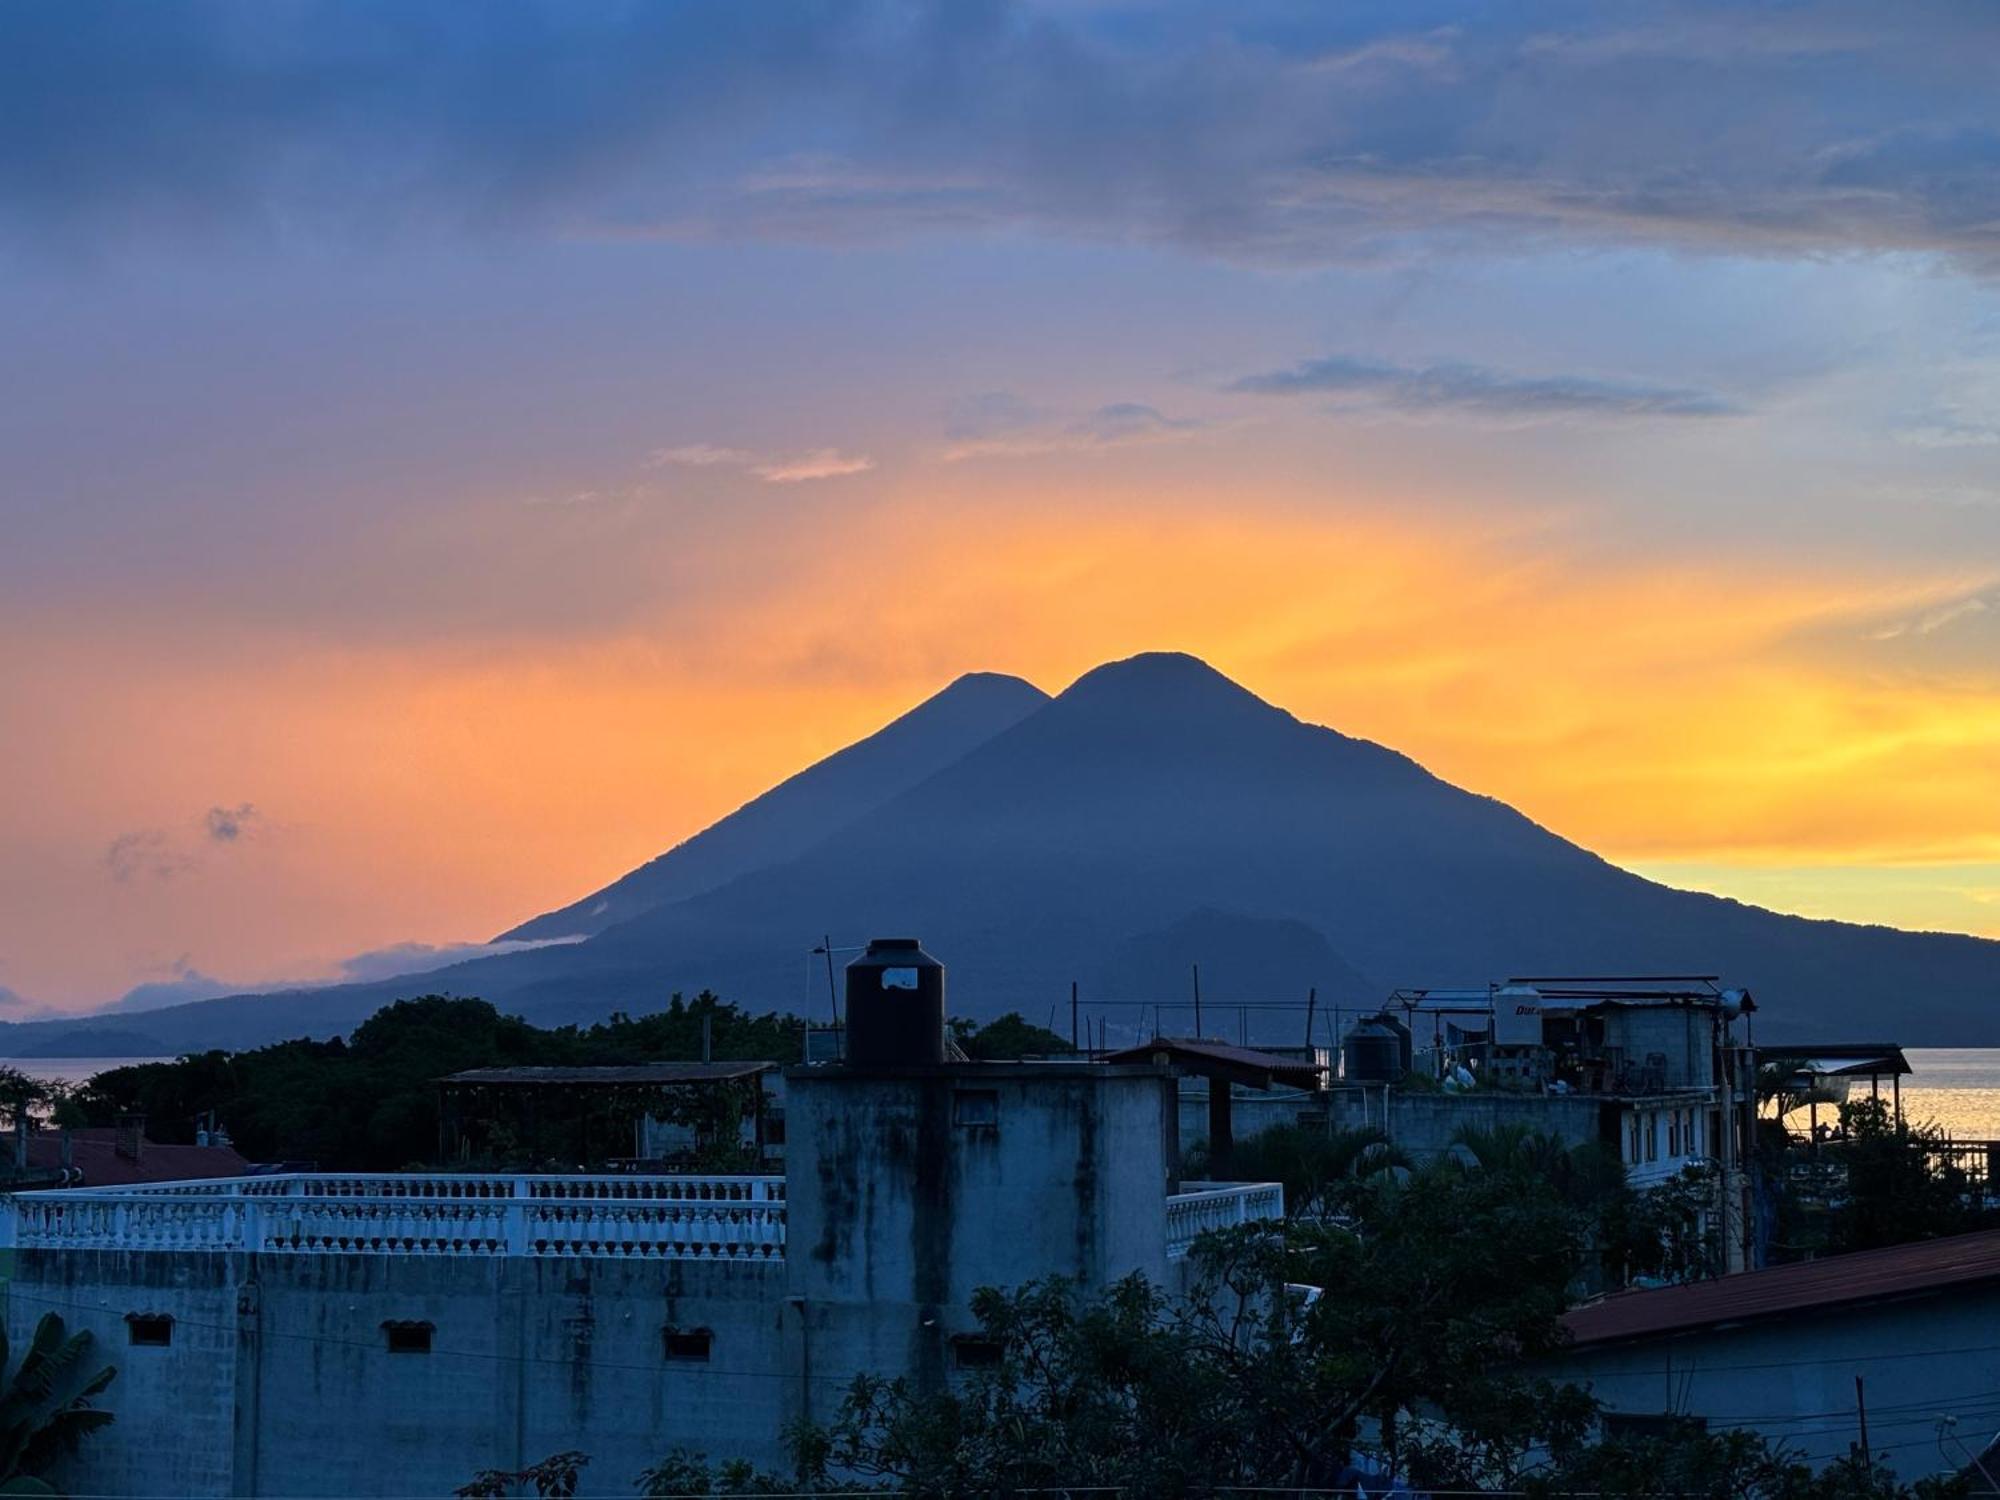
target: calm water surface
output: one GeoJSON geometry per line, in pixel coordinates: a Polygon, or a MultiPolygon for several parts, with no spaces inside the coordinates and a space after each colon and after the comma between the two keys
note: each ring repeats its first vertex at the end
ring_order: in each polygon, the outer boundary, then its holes
{"type": "Polygon", "coordinates": [[[170,1058],[122,1058],[0,1058],[0,1067],[13,1068],[33,1078],[80,1084],[95,1074],[111,1069],[151,1062],[174,1060],[170,1058]]]}

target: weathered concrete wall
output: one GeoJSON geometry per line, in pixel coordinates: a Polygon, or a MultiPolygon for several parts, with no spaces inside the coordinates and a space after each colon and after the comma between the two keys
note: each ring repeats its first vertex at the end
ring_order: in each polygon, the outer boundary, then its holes
{"type": "Polygon", "coordinates": [[[119,1374],[99,1403],[117,1414],[116,1424],[91,1439],[81,1460],[71,1463],[71,1488],[83,1493],[210,1496],[229,1495],[234,1461],[236,1386],[239,1355],[237,1282],[240,1268],[230,1256],[20,1250],[8,1253],[5,1320],[11,1347],[22,1349],[43,1313],[54,1311],[71,1327],[94,1333],[100,1362],[117,1365],[119,1374]],[[129,1346],[127,1313],[173,1316],[175,1337],[169,1348],[129,1346]]]}
{"type": "Polygon", "coordinates": [[[1162,1118],[1163,1072],[1153,1068],[994,1063],[925,1070],[817,1068],[790,1074],[787,1211],[789,1284],[809,1347],[814,1391],[830,1390],[855,1371],[905,1370],[933,1386],[950,1374],[952,1337],[977,1330],[969,1303],[981,1286],[1011,1287],[1033,1277],[1065,1275],[1097,1287],[1136,1270],[1166,1280],[1163,1227],[1168,1154],[1162,1118]]]}
{"type": "Polygon", "coordinates": [[[105,1399],[118,1421],[88,1444],[68,1478],[83,1493],[204,1496],[447,1494],[483,1467],[516,1468],[567,1448],[591,1454],[590,1487],[619,1492],[678,1443],[771,1465],[780,1462],[780,1428],[800,1408],[780,1262],[561,1260],[465,1256],[212,1254],[19,1251],[6,1296],[9,1337],[21,1340],[50,1302],[95,1333],[121,1373],[105,1399]],[[174,1316],[173,1344],[163,1349],[128,1345],[125,1314],[134,1311],[174,1316]],[[667,1326],[713,1332],[708,1362],[668,1360],[662,1332],[667,1326]],[[430,1321],[431,1353],[389,1353],[384,1321],[430,1321]]]}
{"type": "Polygon", "coordinates": [[[1596,1098],[1494,1090],[1452,1094],[1388,1090],[1385,1124],[1384,1091],[1379,1087],[1337,1089],[1331,1093],[1334,1127],[1384,1129],[1392,1142],[1420,1159],[1447,1150],[1462,1131],[1517,1127],[1554,1134],[1573,1145],[1599,1140],[1603,1101],[1596,1098]]]}
{"type": "Polygon", "coordinates": [[[1635,1067],[1642,1065],[1649,1054],[1659,1054],[1665,1057],[1665,1086],[1669,1088],[1709,1088],[1715,1084],[1713,1027],[1710,1012],[1683,1006],[1654,1007],[1608,1007],[1604,1013],[1605,1045],[1623,1048],[1625,1061],[1635,1067]]]}
{"type": "MultiPolygon", "coordinates": [[[[1960,1289],[1895,1302],[1817,1310],[1794,1318],[1599,1349],[1573,1351],[1549,1373],[1588,1385],[1610,1411],[1646,1415],[1669,1412],[1704,1417],[1715,1427],[1745,1426],[1818,1464],[1843,1455],[1858,1436],[1855,1377],[1863,1378],[1871,1443],[1906,1482],[1940,1469],[1938,1420],[1958,1415],[1957,1437],[1973,1453],[1985,1445],[1995,1425],[1991,1392],[2000,1388],[2000,1289],[1960,1289]]],[[[1952,1467],[1963,1461],[1958,1447],[1947,1441],[1952,1467]]]]}

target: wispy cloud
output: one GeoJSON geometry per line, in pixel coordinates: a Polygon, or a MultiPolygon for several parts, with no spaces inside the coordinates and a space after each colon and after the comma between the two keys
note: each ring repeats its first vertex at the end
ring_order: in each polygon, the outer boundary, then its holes
{"type": "Polygon", "coordinates": [[[113,839],[104,852],[103,862],[113,879],[121,883],[130,883],[141,880],[169,881],[198,867],[198,860],[182,849],[164,830],[144,829],[124,833],[113,839]]]}
{"type": "Polygon", "coordinates": [[[1713,418],[1740,414],[1741,408],[1715,393],[1687,388],[1650,385],[1583,375],[1532,375],[1456,363],[1408,366],[1342,355],[1307,360],[1287,368],[1243,377],[1226,387],[1232,392],[1263,396],[1331,395],[1350,398],[1358,404],[1411,413],[1454,411],[1505,421],[1530,421],[1563,418],[1630,419],[1661,418],[1713,418]]]}
{"type": "Polygon", "coordinates": [[[1117,402],[1101,406],[1081,416],[1068,416],[1028,402],[1010,392],[985,393],[960,404],[946,430],[951,441],[942,456],[948,463],[997,456],[1018,456],[1117,448],[1176,439],[1196,432],[1209,424],[1194,418],[1168,416],[1152,405],[1135,402],[1117,402]]]}
{"type": "Polygon", "coordinates": [[[212,806],[204,816],[204,825],[209,840],[225,843],[233,843],[249,835],[259,816],[256,806],[248,801],[232,806],[212,806]]]}
{"type": "Polygon", "coordinates": [[[744,450],[707,444],[691,444],[654,450],[648,457],[647,467],[678,465],[698,467],[725,466],[739,467],[752,465],[759,462],[758,455],[744,450]]]}
{"type": "Polygon", "coordinates": [[[849,476],[874,469],[874,458],[827,446],[788,456],[765,455],[742,449],[699,443],[656,449],[647,458],[647,467],[683,466],[701,468],[724,467],[742,469],[769,483],[789,484],[849,476]]]}
{"type": "Polygon", "coordinates": [[[1985,598],[1975,595],[1940,605],[1913,617],[1895,621],[1869,633],[1867,638],[1876,641],[1888,641],[1914,636],[1929,636],[1962,620],[1987,613],[1991,607],[1985,598]]]}
{"type": "Polygon", "coordinates": [[[820,448],[792,458],[774,460],[753,465],[751,471],[769,483],[795,483],[847,476],[868,471],[875,467],[874,460],[866,455],[850,454],[834,448],[820,448]]]}

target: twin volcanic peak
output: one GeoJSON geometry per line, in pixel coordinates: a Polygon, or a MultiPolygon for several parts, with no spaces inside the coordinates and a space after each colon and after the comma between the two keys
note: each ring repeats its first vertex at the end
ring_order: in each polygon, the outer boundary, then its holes
{"type": "Polygon", "coordinates": [[[1199,962],[1205,1000],[1306,1002],[1349,1009],[1378,1004],[1392,985],[1478,984],[1520,973],[1717,972],[1758,995],[1761,1034],[1875,1032],[1892,1013],[1902,1042],[2000,1043],[2000,942],[1799,919],[1647,882],[1558,837],[1500,802],[1452,787],[1393,750],[1299,721],[1189,656],[1152,653],[1094,669],[1053,699],[1020,679],[984,674],[963,678],[879,732],[816,764],[612,885],[504,934],[511,938],[582,938],[395,981],[189,1005],[145,1015],[143,1025],[173,1049],[342,1032],[388,1001],[422,991],[477,995],[541,1022],[584,1021],[707,988],[756,1010],[820,1004],[806,952],[828,932],[839,946],[886,932],[915,933],[949,965],[952,1011],[980,1019],[1016,1009],[1039,1021],[1066,1004],[1073,980],[1088,999],[1184,1000],[1179,978],[1199,962]]]}

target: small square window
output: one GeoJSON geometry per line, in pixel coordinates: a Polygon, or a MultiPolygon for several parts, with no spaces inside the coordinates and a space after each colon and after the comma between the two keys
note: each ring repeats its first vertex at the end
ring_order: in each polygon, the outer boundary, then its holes
{"type": "Polygon", "coordinates": [[[959,1370],[991,1369],[1000,1365],[1004,1357],[1005,1347],[1002,1341],[977,1335],[962,1335],[952,1338],[954,1365],[959,1370]]]}
{"type": "Polygon", "coordinates": [[[388,1353],[396,1354],[427,1354],[431,1352],[434,1326],[427,1321],[388,1321],[382,1325],[386,1335],[388,1353]]]}
{"type": "Polygon", "coordinates": [[[708,1362],[711,1356],[713,1336],[709,1329],[683,1330],[668,1328],[663,1334],[665,1356],[668,1360],[688,1362],[708,1362]]]}
{"type": "Polygon", "coordinates": [[[128,1314],[126,1319],[128,1326],[128,1343],[134,1346],[146,1346],[163,1347],[171,1345],[174,1320],[170,1315],[158,1314],[128,1314]]]}
{"type": "Polygon", "coordinates": [[[954,1093],[953,1108],[953,1123],[960,1126],[998,1127],[998,1090],[959,1090],[954,1093]]]}

